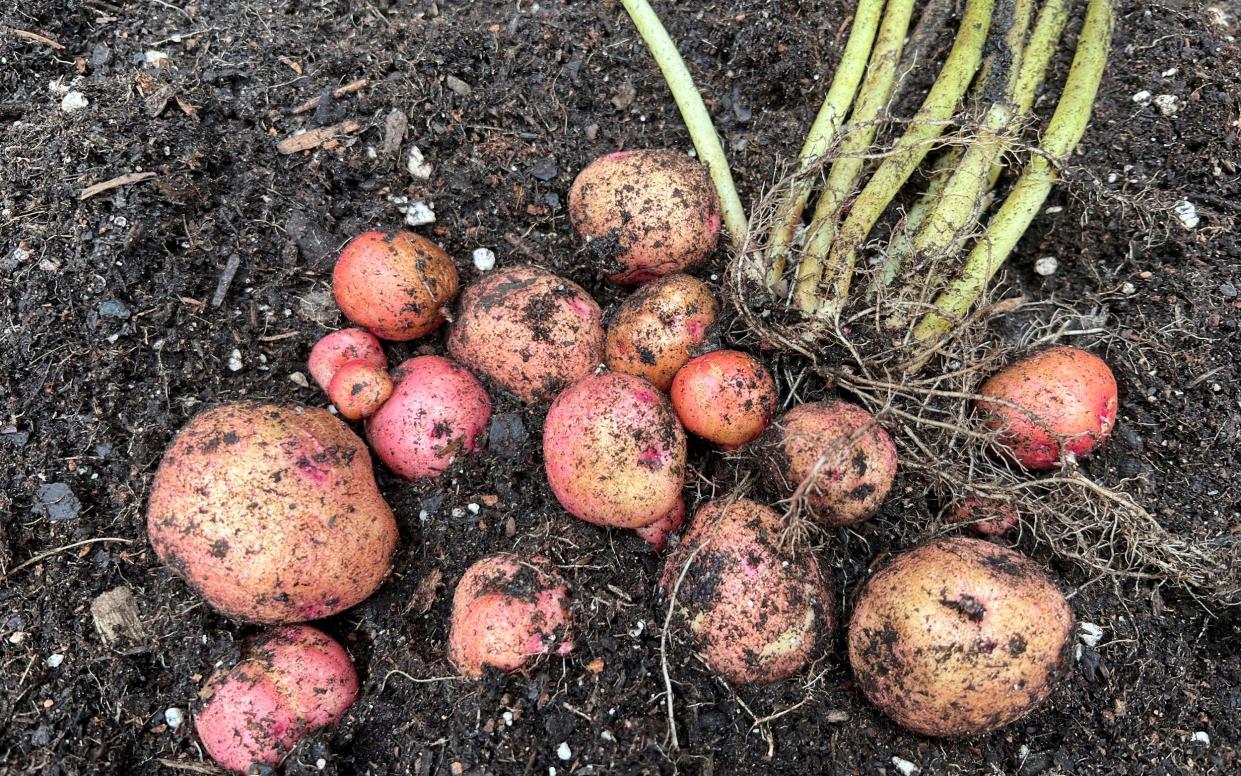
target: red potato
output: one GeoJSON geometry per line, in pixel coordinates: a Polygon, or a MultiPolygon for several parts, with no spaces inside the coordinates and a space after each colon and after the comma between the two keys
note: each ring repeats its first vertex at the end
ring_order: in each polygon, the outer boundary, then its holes
{"type": "Polygon", "coordinates": [[[1019,524],[1019,516],[1017,510],[1011,503],[997,499],[968,497],[953,504],[948,514],[948,520],[953,523],[968,523],[973,530],[980,535],[990,537],[1000,537],[1012,530],[1019,524]]]}
{"type": "Polygon", "coordinates": [[[569,593],[563,580],[542,557],[524,560],[514,555],[502,553],[482,559],[469,568],[459,583],[454,594],[448,657],[462,673],[475,678],[482,676],[486,665],[508,672],[519,669],[533,657],[554,652],[563,655],[571,651],[569,593]]]}
{"type": "Polygon", "coordinates": [[[401,341],[417,339],[437,329],[444,319],[442,309],[452,302],[458,290],[459,277],[451,257],[432,241],[414,233],[369,231],[357,236],[346,245],[333,270],[333,292],[338,305],[348,318],[383,339],[401,341]]]}
{"type": "Polygon", "coordinates": [[[378,339],[367,331],[357,328],[346,328],[326,335],[316,342],[311,351],[308,361],[308,369],[312,377],[324,391],[328,392],[331,381],[337,370],[349,361],[361,360],[378,369],[386,369],[389,363],[378,339]]]}
{"type": "Polygon", "coordinates": [[[593,372],[603,359],[604,330],[601,310],[588,293],[576,284],[535,266],[518,266],[492,273],[465,289],[449,333],[447,347],[452,357],[526,403],[553,399],[566,385],[593,372]]]}
{"type": "Polygon", "coordinates": [[[686,438],[667,398],[645,380],[626,374],[605,373],[584,378],[570,386],[551,405],[544,424],[543,439],[545,471],[553,492],[565,510],[588,523],[633,529],[657,521],[673,509],[680,498],[686,472],[686,438]]]}
{"type": "Polygon", "coordinates": [[[1073,347],[1054,347],[1019,360],[988,379],[979,390],[982,395],[1014,406],[979,400],[977,406],[987,429],[998,433],[995,448],[997,453],[1029,469],[1042,470],[1054,468],[1069,456],[1086,456],[1109,437],[1117,419],[1118,403],[1117,384],[1108,364],[1089,352],[1073,347]]]}
{"type": "Polygon", "coordinates": [[[857,682],[869,700],[900,725],[928,736],[964,736],[991,732],[1025,715],[1046,697],[1067,671],[1074,627],[1073,613],[1064,597],[1033,562],[1013,551],[979,539],[949,538],[933,542],[900,555],[867,582],[854,611],[848,633],[849,657],[857,682]]]}
{"type": "Polygon", "coordinates": [[[344,423],[324,410],[240,403],[213,408],[196,416],[176,436],[156,471],[148,506],[147,530],[156,554],[218,610],[233,618],[268,623],[298,622],[330,616],[361,602],[377,589],[390,570],[398,538],[395,518],[376,487],[367,446],[344,423]]]}
{"type": "Polygon", "coordinates": [[[722,208],[706,167],[682,153],[669,150],[618,151],[595,160],[577,176],[569,193],[569,215],[576,229],[603,263],[611,280],[623,284],[638,284],[694,266],[711,254],[719,239],[722,208]]]}
{"type": "Polygon", "coordinates": [[[855,524],[875,515],[891,488],[897,467],[897,453],[889,435],[866,410],[843,401],[828,400],[795,406],[783,415],[769,431],[766,447],[768,452],[767,471],[769,481],[784,495],[791,495],[800,489],[804,504],[819,521],[833,527],[855,524]]]}
{"type": "Polygon", "coordinates": [[[771,683],[798,672],[828,641],[832,628],[831,591],[812,552],[794,553],[779,542],[785,523],[775,510],[747,499],[711,501],[697,511],[685,536],[667,558],[660,583],[667,593],[676,592],[676,603],[683,613],[697,648],[711,668],[732,684],[771,683]]]}
{"type": "Polygon", "coordinates": [[[429,355],[408,360],[397,367],[398,380],[391,396],[366,423],[366,435],[377,456],[395,473],[407,479],[437,476],[450,466],[457,456],[480,450],[491,412],[491,400],[485,388],[468,370],[446,358],[429,355]]]}
{"type": "Polygon", "coordinates": [[[718,350],[693,358],[678,371],[671,387],[670,396],[676,414],[687,430],[727,450],[736,448],[759,437],[768,426],[776,410],[778,398],[775,382],[766,367],[749,355],[734,350],[718,350]]]}
{"type": "Polygon", "coordinates": [[[392,395],[394,384],[386,369],[376,367],[366,360],[358,359],[344,363],[337,371],[330,382],[327,394],[340,415],[350,420],[360,420],[372,416],[392,395]]]}
{"type": "Polygon", "coordinates": [[[195,728],[208,754],[220,767],[243,774],[254,764],[277,765],[306,733],[337,723],[358,696],[358,677],[349,656],[339,644],[313,627],[291,626],[274,630],[250,650],[249,655],[230,670],[213,677],[205,694],[210,696],[195,718],[195,728]]]}
{"type": "Polygon", "coordinates": [[[652,523],[634,529],[636,534],[650,545],[657,552],[662,552],[666,547],[668,539],[679,530],[684,523],[687,511],[686,505],[683,498],[679,498],[675,506],[666,514],[652,523]]]}
{"type": "Polygon", "coordinates": [[[672,274],[652,281],[642,286],[622,303],[607,331],[605,359],[609,369],[645,378],[662,391],[668,391],[677,372],[707,340],[719,314],[719,303],[706,284],[688,275],[672,274]]]}

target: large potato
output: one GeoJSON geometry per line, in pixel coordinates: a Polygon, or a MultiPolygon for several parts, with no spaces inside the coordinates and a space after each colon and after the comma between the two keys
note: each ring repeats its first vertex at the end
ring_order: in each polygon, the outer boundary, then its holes
{"type": "Polygon", "coordinates": [[[677,591],[677,600],[698,648],[710,667],[732,684],[775,682],[800,670],[825,643],[831,630],[831,592],[814,556],[807,549],[795,554],[778,542],[785,523],[780,515],[770,508],[747,499],[709,501],[697,511],[683,540],[668,556],[660,583],[667,592],[677,591]]]}
{"type": "Polygon", "coordinates": [[[394,515],[376,488],[367,447],[345,424],[324,410],[239,402],[210,409],[196,416],[176,437],[157,469],[148,505],[147,529],[158,557],[201,593],[211,605],[230,617],[261,622],[297,622],[329,616],[355,605],[376,590],[388,573],[398,539],[394,515]]]}
{"type": "Polygon", "coordinates": [[[434,331],[445,320],[441,310],[451,302],[458,289],[459,277],[451,257],[434,242],[411,232],[388,232],[370,231],[357,236],[346,245],[334,268],[332,285],[337,304],[347,317],[382,339],[402,341],[415,339],[434,331]]]}
{"type": "Polygon", "coordinates": [[[465,289],[449,333],[447,346],[452,357],[527,403],[550,400],[568,384],[591,373],[603,360],[604,331],[601,310],[591,296],[577,284],[535,266],[519,266],[495,272],[465,289]]]}
{"type": "Polygon", "coordinates": [[[618,151],[595,160],[577,176],[569,193],[569,214],[572,222],[615,282],[634,284],[684,270],[702,261],[714,250],[720,234],[721,210],[718,196],[705,166],[683,153],[669,150],[618,151]]]}
{"type": "Polygon", "coordinates": [[[720,305],[707,285],[698,279],[682,274],[673,274],[655,280],[642,286],[622,302],[607,331],[606,348],[606,363],[611,370],[644,377],[662,391],[668,391],[677,372],[707,340],[719,314],[720,305]]]}
{"type": "Polygon", "coordinates": [[[978,539],[950,538],[924,545],[901,555],[867,582],[853,614],[848,633],[849,657],[858,685],[873,703],[902,726],[931,736],[960,736],[988,732],[1020,718],[1045,698],[1067,669],[1074,619],[1066,599],[1033,562],[1013,551],[978,539]]]}
{"type": "Polygon", "coordinates": [[[595,524],[632,529],[655,522],[675,508],[686,476],[687,440],[667,398],[644,379],[614,372],[586,377],[569,387],[553,402],[545,421],[543,435],[544,465],[549,484],[563,507],[574,516],[595,524]]]}

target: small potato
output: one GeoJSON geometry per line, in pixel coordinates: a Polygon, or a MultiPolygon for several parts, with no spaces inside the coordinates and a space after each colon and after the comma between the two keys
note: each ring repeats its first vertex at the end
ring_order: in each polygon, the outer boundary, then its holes
{"type": "Polygon", "coordinates": [[[333,291],[338,305],[348,318],[383,339],[399,341],[412,340],[433,332],[443,321],[442,308],[450,304],[458,291],[459,277],[451,257],[432,241],[414,233],[369,231],[357,236],[346,245],[333,270],[333,291]]]}
{"type": "Polygon", "coordinates": [[[450,466],[457,456],[471,453],[481,448],[491,411],[491,399],[482,384],[465,368],[443,357],[428,355],[407,360],[397,367],[398,380],[391,396],[366,423],[366,435],[377,456],[395,473],[407,479],[437,476],[450,466]]]}
{"type": "Polygon", "coordinates": [[[672,510],[654,522],[634,529],[635,533],[650,545],[657,552],[661,552],[665,549],[668,539],[678,531],[684,523],[687,511],[684,498],[679,498],[672,510]]]}
{"type": "Polygon", "coordinates": [[[328,391],[332,378],[338,369],[348,361],[361,360],[379,369],[386,369],[389,363],[378,339],[367,331],[357,328],[346,328],[326,335],[316,342],[311,351],[308,361],[308,371],[324,392],[328,391]]]}
{"type": "Polygon", "coordinates": [[[819,521],[830,527],[850,525],[865,520],[876,513],[891,488],[897,468],[897,452],[888,434],[866,410],[843,401],[829,400],[795,406],[783,415],[769,430],[764,447],[768,455],[767,472],[769,483],[785,496],[800,492],[804,504],[819,521]]]}
{"type": "Polygon", "coordinates": [[[601,262],[614,283],[636,284],[684,270],[702,261],[714,251],[720,234],[721,214],[719,199],[706,167],[682,153],[669,150],[618,151],[593,161],[576,177],[569,194],[569,218],[601,262]]]}
{"type": "Polygon", "coordinates": [[[602,361],[604,334],[601,310],[590,295],[578,285],[535,266],[518,266],[494,272],[464,290],[448,339],[448,349],[452,357],[526,403],[553,399],[566,385],[591,373],[602,361]]]}
{"type": "Polygon", "coordinates": [[[1014,406],[980,400],[976,405],[987,429],[998,432],[996,452],[1028,469],[1041,470],[1056,468],[1066,455],[1085,456],[1109,437],[1117,418],[1118,398],[1115,378],[1106,363],[1089,352],[1073,347],[1054,347],[1019,360],[988,379],[979,390],[982,395],[1014,406]]]}
{"type": "Polygon", "coordinates": [[[542,557],[525,560],[515,555],[502,553],[484,558],[470,567],[460,581],[454,594],[448,658],[463,673],[471,677],[482,677],[486,665],[508,672],[520,669],[532,657],[553,652],[564,655],[572,649],[569,633],[571,626],[568,589],[562,579],[542,557]]]}
{"type": "Polygon", "coordinates": [[[1011,503],[997,499],[968,497],[954,503],[948,513],[948,521],[954,523],[967,523],[978,535],[990,537],[1000,537],[1012,530],[1019,524],[1019,516],[1017,510],[1011,503]]]}
{"type": "Polygon", "coordinates": [[[732,350],[718,350],[693,358],[677,372],[670,391],[670,397],[677,416],[688,431],[727,450],[734,449],[760,436],[769,424],[776,411],[778,397],[775,383],[769,371],[758,361],[747,354],[732,350]]]}
{"type": "Polygon", "coordinates": [[[672,510],[680,497],[686,474],[686,438],[667,398],[645,380],[626,374],[605,373],[587,377],[571,385],[553,403],[544,422],[543,441],[545,471],[553,492],[566,511],[587,522],[622,528],[635,528],[655,522],[672,510]]]}
{"type": "Polygon", "coordinates": [[[771,508],[746,499],[724,499],[707,503],[697,511],[685,536],[667,558],[660,584],[670,594],[674,592],[697,648],[711,668],[732,684],[770,683],[788,677],[802,668],[827,643],[833,626],[830,608],[832,593],[811,551],[794,553],[779,541],[785,526],[782,517],[771,508]]]}
{"type": "Polygon", "coordinates": [[[358,677],[349,656],[339,644],[316,629],[305,626],[289,626],[271,632],[249,651],[250,655],[227,672],[213,676],[208,689],[209,698],[195,717],[195,728],[210,757],[222,768],[245,774],[252,764],[277,765],[306,733],[337,723],[358,696],[358,677]]]}
{"type": "Polygon", "coordinates": [[[366,360],[356,359],[345,363],[337,370],[329,385],[328,396],[342,417],[352,420],[359,420],[370,417],[389,399],[393,391],[393,380],[384,368],[377,368],[366,360]]]}
{"type": "Polygon", "coordinates": [[[1025,715],[1048,695],[1069,667],[1074,618],[1067,601],[1035,563],[1013,551],[979,539],[951,538],[935,541],[900,555],[868,581],[857,602],[848,633],[849,657],[857,682],[869,700],[900,725],[928,736],[966,736],[991,732],[1025,715]]]}
{"type": "Polygon", "coordinates": [[[196,416],[176,436],[156,471],[148,506],[147,531],[157,555],[218,610],[233,618],[270,623],[298,622],[330,616],[361,602],[377,589],[389,572],[398,539],[394,515],[376,488],[368,447],[344,423],[324,410],[240,403],[213,408],[196,416]]]}
{"type": "Polygon", "coordinates": [[[706,284],[688,275],[672,274],[652,281],[642,286],[622,303],[607,331],[606,348],[606,363],[609,369],[645,378],[662,391],[668,392],[676,373],[706,341],[719,315],[719,303],[706,284]]]}

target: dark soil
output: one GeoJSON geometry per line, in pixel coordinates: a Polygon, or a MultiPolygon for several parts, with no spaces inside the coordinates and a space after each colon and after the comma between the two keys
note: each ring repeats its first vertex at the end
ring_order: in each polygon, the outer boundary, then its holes
{"type": "MultiPolygon", "coordinates": [[[[0,12],[0,680],[0,773],[141,774],[204,766],[190,723],[170,730],[165,709],[191,709],[207,676],[255,630],[215,615],[155,558],[143,531],[143,504],[154,468],[174,432],[204,406],[243,398],[325,404],[318,390],[294,383],[314,339],[341,323],[327,289],[337,249],[359,230],[400,227],[396,195],[433,202],[437,224],[419,229],[457,257],[464,281],[477,279],[469,254],[480,246],[495,250],[501,266],[534,260],[585,285],[606,308],[622,296],[580,250],[565,217],[573,175],[595,156],[624,147],[690,147],[683,126],[648,55],[614,2],[172,2],[10,0],[0,12]],[[115,587],[133,591],[145,636],[105,646],[92,623],[91,601],[115,587]],[[282,156],[276,143],[294,132],[351,120],[362,126],[328,148],[282,156]],[[294,116],[298,103],[362,77],[370,86],[294,116]],[[143,170],[156,176],[79,201],[86,186],[143,170]],[[402,159],[411,143],[435,166],[428,181],[412,178],[402,159]],[[409,130],[399,158],[383,145],[404,117],[409,130]],[[81,92],[89,105],[66,115],[58,87],[81,92]],[[63,49],[15,35],[10,28],[44,34],[63,49]]],[[[564,515],[546,487],[538,456],[541,413],[497,394],[503,439],[459,470],[427,484],[379,476],[403,530],[396,573],[373,599],[323,624],[352,652],[364,677],[364,695],[339,728],[304,741],[287,762],[288,773],[733,773],[895,772],[894,756],[932,773],[1236,773],[1241,727],[1241,622],[1235,612],[1151,583],[1114,585],[1025,547],[1056,572],[1079,618],[1104,630],[1041,710],[981,740],[939,742],[901,731],[863,701],[834,645],[807,701],[806,677],[735,693],[711,676],[678,639],[669,657],[682,751],[668,751],[658,645],[665,609],[653,591],[659,563],[631,533],[603,531],[564,515]],[[467,565],[491,551],[515,549],[550,556],[574,586],[578,649],[521,674],[452,681],[444,653],[451,590],[467,565]],[[752,717],[789,712],[756,730],[752,717]]],[[[1175,530],[1224,541],[1241,527],[1241,343],[1239,72],[1235,7],[1120,0],[1115,52],[1071,188],[1058,190],[1014,259],[1008,279],[1034,295],[1102,315],[1111,334],[1067,337],[1110,358],[1122,386],[1117,438],[1090,465],[1092,477],[1125,487],[1175,530]],[[1180,98],[1173,117],[1130,99],[1141,90],[1180,98]],[[1168,211],[1181,198],[1195,204],[1202,223],[1188,231],[1168,211]],[[1062,267],[1051,279],[1032,274],[1034,258],[1053,255],[1062,267]]],[[[832,0],[659,3],[710,102],[748,202],[799,145],[839,54],[851,4],[832,0]]],[[[881,517],[836,539],[832,574],[842,612],[871,561],[893,550],[929,510],[919,489],[899,482],[881,517]]],[[[390,349],[392,359],[442,348],[441,335],[390,349]]],[[[708,477],[720,470],[718,458],[695,448],[694,465],[708,477]]]]}

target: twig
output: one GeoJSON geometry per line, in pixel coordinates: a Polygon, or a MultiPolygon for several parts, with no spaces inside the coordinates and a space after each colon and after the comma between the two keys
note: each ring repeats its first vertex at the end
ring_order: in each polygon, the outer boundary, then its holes
{"type": "Polygon", "coordinates": [[[393,675],[398,675],[414,683],[434,683],[444,681],[451,681],[458,680],[462,677],[456,676],[449,676],[422,678],[415,677],[399,669],[392,669],[384,676],[376,695],[382,694],[385,690],[388,679],[393,675]]]}
{"type": "Polygon", "coordinates": [[[300,134],[288,137],[280,141],[277,145],[277,150],[282,154],[288,155],[315,148],[331,140],[337,136],[356,133],[363,127],[357,121],[348,120],[335,125],[313,129],[300,134]]]}
{"type": "Polygon", "coordinates": [[[6,27],[10,32],[18,37],[47,46],[55,50],[63,50],[67,47],[50,38],[37,33],[32,32],[12,27],[6,27]]]}
{"type": "MultiPolygon", "coordinates": [[[[369,79],[364,78],[353,81],[332,91],[333,98],[339,98],[360,91],[370,85],[369,79]]],[[[297,115],[305,113],[315,109],[321,103],[322,95],[316,95],[300,104],[292,110],[292,114],[297,115]]]]}
{"type": "Polygon", "coordinates": [[[78,200],[83,201],[110,190],[131,184],[141,182],[156,177],[156,172],[146,171],[147,172],[131,173],[118,176],[106,181],[94,184],[82,190],[78,200]]]}
{"type": "Polygon", "coordinates": [[[220,307],[223,302],[229,288],[240,265],[240,256],[234,252],[228,258],[225,266],[218,279],[216,288],[211,301],[211,306],[216,308],[220,307]]]}
{"type": "Polygon", "coordinates": [[[98,543],[115,543],[132,544],[136,540],[118,537],[101,537],[81,541],[62,546],[39,554],[28,559],[7,572],[0,574],[0,581],[5,580],[23,570],[59,553],[87,545],[98,543]]]}

